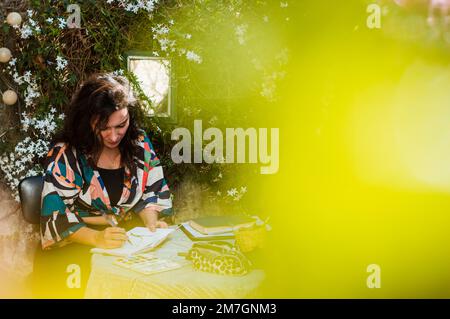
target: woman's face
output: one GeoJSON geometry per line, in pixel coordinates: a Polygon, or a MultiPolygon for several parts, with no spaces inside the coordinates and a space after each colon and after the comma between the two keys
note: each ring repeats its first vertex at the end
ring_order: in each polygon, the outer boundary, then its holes
{"type": "Polygon", "coordinates": [[[108,122],[104,128],[100,128],[100,134],[102,138],[103,145],[108,148],[114,148],[118,147],[121,141],[125,135],[129,126],[129,115],[127,107],[122,109],[118,110],[111,114],[108,119],[108,122]]]}

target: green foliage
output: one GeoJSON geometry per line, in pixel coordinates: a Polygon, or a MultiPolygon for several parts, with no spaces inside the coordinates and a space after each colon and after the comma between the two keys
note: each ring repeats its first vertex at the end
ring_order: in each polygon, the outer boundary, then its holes
{"type": "MultiPolygon", "coordinates": [[[[217,176],[232,176],[236,174],[236,166],[220,164],[190,164],[174,165],[170,159],[170,151],[175,142],[171,140],[171,132],[176,127],[192,127],[194,119],[203,119],[204,123],[220,128],[251,126],[258,108],[264,103],[260,94],[262,79],[281,66],[275,58],[283,46],[274,32],[274,25],[284,18],[278,3],[261,1],[221,0],[174,0],[158,1],[152,13],[140,8],[137,12],[128,11],[119,2],[136,4],[136,1],[78,1],[81,11],[81,29],[69,29],[63,25],[69,15],[66,11],[69,1],[33,0],[28,2],[31,13],[21,14],[25,19],[20,29],[16,30],[5,23],[1,26],[4,38],[14,39],[13,55],[17,58],[15,66],[4,68],[10,75],[8,86],[15,86],[20,98],[15,120],[17,124],[1,138],[2,150],[10,149],[17,136],[28,136],[32,133],[20,131],[20,114],[24,113],[31,118],[38,118],[54,107],[59,113],[64,113],[72,95],[83,80],[92,73],[122,70],[132,82],[141,99],[145,99],[135,78],[126,71],[125,52],[132,50],[147,51],[159,56],[169,57],[174,65],[173,87],[176,93],[177,123],[169,122],[161,118],[140,116],[142,127],[149,133],[166,169],[170,184],[175,185],[187,176],[197,181],[210,184],[214,193],[218,188],[217,176]],[[16,70],[16,77],[30,72],[39,95],[26,104],[24,100],[31,83],[12,81],[16,70]],[[201,64],[188,58],[188,52],[192,52],[201,58],[201,64]],[[58,70],[57,58],[66,59],[67,65],[58,70]],[[21,36],[28,25],[32,34],[25,38],[21,36]],[[271,24],[264,20],[269,15],[271,24]],[[228,174],[226,170],[233,170],[234,174],[228,174]]],[[[34,132],[34,138],[43,138],[39,132],[34,132]]]]}

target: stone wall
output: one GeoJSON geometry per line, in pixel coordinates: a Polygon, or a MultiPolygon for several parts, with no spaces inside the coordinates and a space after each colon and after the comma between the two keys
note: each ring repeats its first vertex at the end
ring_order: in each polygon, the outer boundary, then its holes
{"type": "Polygon", "coordinates": [[[38,244],[38,228],[29,224],[23,220],[19,203],[12,198],[10,193],[4,186],[0,184],[0,283],[0,297],[4,297],[27,296],[29,292],[26,284],[29,276],[32,271],[32,262],[35,249],[38,244]]]}
{"type": "Polygon", "coordinates": [[[175,196],[174,199],[175,222],[178,223],[204,215],[220,215],[220,207],[209,201],[209,190],[207,185],[198,183],[186,178],[176,189],[171,189],[175,196]]]}

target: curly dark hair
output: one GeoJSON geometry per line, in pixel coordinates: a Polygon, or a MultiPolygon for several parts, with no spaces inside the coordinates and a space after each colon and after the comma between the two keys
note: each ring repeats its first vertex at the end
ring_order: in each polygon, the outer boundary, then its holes
{"type": "Polygon", "coordinates": [[[87,155],[88,161],[90,165],[95,166],[99,158],[103,145],[100,130],[107,125],[109,116],[119,109],[128,108],[129,116],[129,126],[125,135],[118,146],[121,154],[121,165],[125,165],[130,169],[132,173],[136,171],[136,164],[134,163],[133,156],[138,156],[139,152],[139,148],[137,145],[138,137],[143,133],[137,122],[137,117],[139,106],[137,101],[133,94],[128,80],[122,76],[117,76],[111,73],[104,73],[90,76],[87,80],[83,82],[78,90],[74,95],[69,106],[62,129],[57,133],[53,141],[54,143],[61,142],[67,143],[69,147],[74,147],[77,151],[87,155]],[[95,123],[94,128],[92,128],[91,123],[95,123]]]}

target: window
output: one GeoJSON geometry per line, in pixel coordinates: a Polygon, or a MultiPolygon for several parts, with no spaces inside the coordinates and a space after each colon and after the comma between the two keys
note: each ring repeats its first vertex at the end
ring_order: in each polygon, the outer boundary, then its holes
{"type": "Polygon", "coordinates": [[[134,74],[138,82],[143,94],[147,97],[144,101],[145,110],[148,116],[153,116],[169,118],[174,118],[175,114],[173,104],[171,76],[171,71],[172,67],[170,59],[141,54],[136,54],[130,53],[127,57],[127,69],[134,74]]]}

